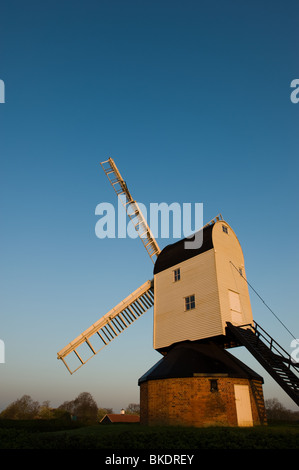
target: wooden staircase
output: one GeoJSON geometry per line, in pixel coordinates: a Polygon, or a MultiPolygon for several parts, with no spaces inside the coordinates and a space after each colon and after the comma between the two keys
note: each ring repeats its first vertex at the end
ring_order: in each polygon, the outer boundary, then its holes
{"type": "Polygon", "coordinates": [[[266,410],[264,404],[264,397],[262,389],[260,384],[259,384],[254,380],[250,380],[250,385],[251,389],[256,405],[261,424],[266,426],[267,422],[267,417],[266,410]]]}
{"type": "Polygon", "coordinates": [[[298,375],[299,369],[299,363],[295,363],[287,352],[264,330],[255,322],[251,324],[239,326],[235,326],[231,323],[227,321],[227,335],[238,344],[246,347],[247,349],[272,377],[276,381],[295,403],[299,406],[299,379],[298,375]]]}

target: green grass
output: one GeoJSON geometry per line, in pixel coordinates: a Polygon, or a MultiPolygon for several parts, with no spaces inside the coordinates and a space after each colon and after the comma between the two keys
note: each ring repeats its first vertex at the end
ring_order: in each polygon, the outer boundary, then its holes
{"type": "Polygon", "coordinates": [[[108,450],[149,449],[155,450],[166,449],[187,449],[191,450],[218,449],[299,449],[299,425],[287,425],[246,428],[220,428],[215,427],[205,428],[159,427],[148,427],[137,424],[103,425],[98,425],[73,428],[65,427],[61,429],[52,425],[50,430],[46,423],[37,422],[32,423],[12,422],[4,424],[0,422],[0,449],[104,449],[108,450]]]}

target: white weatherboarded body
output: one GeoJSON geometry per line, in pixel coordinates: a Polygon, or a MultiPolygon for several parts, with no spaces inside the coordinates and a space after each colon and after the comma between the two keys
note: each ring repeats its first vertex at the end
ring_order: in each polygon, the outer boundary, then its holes
{"type": "Polygon", "coordinates": [[[168,246],[161,252],[156,262],[154,272],[154,290],[155,294],[154,315],[154,348],[161,351],[175,343],[188,340],[193,341],[224,336],[227,321],[235,325],[253,324],[253,320],[244,264],[244,259],[242,249],[236,235],[231,227],[224,220],[219,220],[203,229],[203,245],[198,249],[186,249],[183,240],[168,246]]]}

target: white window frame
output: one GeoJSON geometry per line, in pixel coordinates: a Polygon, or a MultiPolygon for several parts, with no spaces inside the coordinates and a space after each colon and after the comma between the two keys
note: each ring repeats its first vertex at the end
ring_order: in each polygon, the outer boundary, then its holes
{"type": "Polygon", "coordinates": [[[173,282],[177,282],[180,281],[181,277],[181,275],[180,268],[178,268],[174,270],[173,273],[173,282]]]}
{"type": "Polygon", "coordinates": [[[192,310],[196,308],[195,298],[195,294],[190,294],[192,295],[187,296],[184,298],[185,304],[185,311],[189,311],[192,310]],[[193,300],[192,298],[193,296],[193,300]]]}

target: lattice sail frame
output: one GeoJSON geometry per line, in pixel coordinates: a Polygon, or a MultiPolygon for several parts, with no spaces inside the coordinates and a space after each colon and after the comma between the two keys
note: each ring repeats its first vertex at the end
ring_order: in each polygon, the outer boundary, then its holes
{"type": "MultiPolygon", "coordinates": [[[[57,353],[57,358],[61,360],[72,375],[75,372],[99,352],[116,337],[149,309],[154,305],[154,298],[153,281],[147,281],[86,330],[57,353]]],[[[153,263],[161,251],[137,203],[131,195],[113,159],[109,159],[100,163],[108,179],[125,209],[127,214],[131,221],[153,263]]]]}
{"type": "Polygon", "coordinates": [[[58,359],[62,360],[71,375],[85,364],[115,338],[132,324],[136,320],[154,305],[153,281],[147,281],[96,322],[56,354],[58,359]]]}
{"type": "Polygon", "coordinates": [[[125,209],[127,214],[139,236],[143,244],[153,263],[160,252],[160,249],[137,203],[133,198],[113,159],[109,157],[109,159],[100,163],[108,179],[121,202],[125,209]]]}

